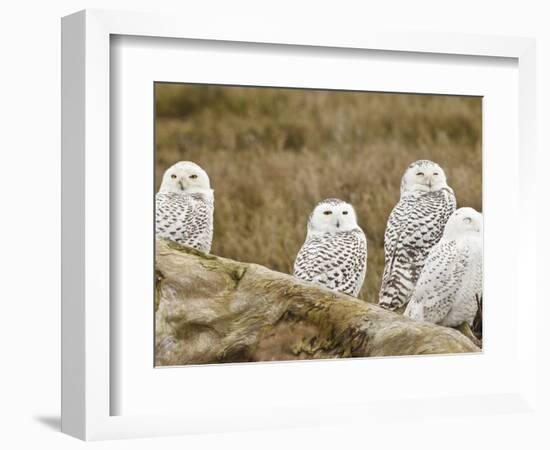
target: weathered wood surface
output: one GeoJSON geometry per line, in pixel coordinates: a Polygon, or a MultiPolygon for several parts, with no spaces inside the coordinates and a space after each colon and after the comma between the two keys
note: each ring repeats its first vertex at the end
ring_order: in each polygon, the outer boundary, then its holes
{"type": "Polygon", "coordinates": [[[352,297],[327,290],[255,264],[248,264],[203,254],[166,240],[156,240],[156,365],[177,365],[231,362],[404,355],[460,353],[481,351],[470,340],[456,330],[415,321],[352,297]]]}

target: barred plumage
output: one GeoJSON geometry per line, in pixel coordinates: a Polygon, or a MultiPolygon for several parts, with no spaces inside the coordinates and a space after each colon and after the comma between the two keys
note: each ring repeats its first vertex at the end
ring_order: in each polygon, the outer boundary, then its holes
{"type": "Polygon", "coordinates": [[[204,170],[192,162],[185,161],[176,163],[165,172],[160,189],[156,196],[156,218],[155,229],[157,237],[163,237],[187,245],[204,252],[209,252],[211,247],[213,234],[213,221],[214,199],[208,176],[204,170]]]}
{"type": "Polygon", "coordinates": [[[385,263],[379,299],[379,305],[392,310],[400,308],[407,303],[417,281],[429,251],[441,238],[446,222],[456,208],[456,202],[453,190],[447,185],[444,171],[440,166],[430,161],[420,160],[410,165],[403,176],[401,186],[401,198],[389,216],[384,239],[385,263]]]}
{"type": "Polygon", "coordinates": [[[471,208],[460,208],[452,215],[447,224],[441,241],[433,247],[430,252],[406,310],[405,315],[414,319],[427,321],[450,327],[457,327],[465,322],[472,326],[478,307],[478,301],[482,294],[482,215],[471,208]]]}
{"type": "Polygon", "coordinates": [[[298,278],[324,286],[330,289],[356,296],[359,294],[366,275],[367,261],[367,242],[366,237],[362,230],[357,224],[355,211],[351,205],[337,199],[328,199],[319,203],[310,216],[306,239],[296,258],[294,266],[294,275],[298,278]]]}

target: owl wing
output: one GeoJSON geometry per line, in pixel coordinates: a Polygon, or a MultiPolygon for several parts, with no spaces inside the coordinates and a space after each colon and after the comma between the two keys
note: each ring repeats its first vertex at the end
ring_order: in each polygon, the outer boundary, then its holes
{"type": "Polygon", "coordinates": [[[446,222],[457,206],[454,195],[451,189],[443,189],[433,193],[414,193],[403,197],[392,211],[387,224],[384,243],[385,253],[385,264],[380,293],[379,303],[383,306],[390,309],[397,309],[406,303],[419,277],[426,258],[430,250],[441,238],[446,222]]]}
{"type": "Polygon", "coordinates": [[[413,285],[413,274],[411,273],[409,259],[412,252],[407,250],[410,244],[414,227],[414,222],[411,216],[416,205],[416,197],[412,195],[401,199],[393,209],[388,219],[384,237],[385,264],[382,279],[379,302],[381,305],[391,309],[396,309],[404,303],[404,295],[413,285]]]}
{"type": "Polygon", "coordinates": [[[414,319],[437,323],[441,322],[451,309],[457,292],[459,290],[467,258],[466,254],[457,245],[455,241],[444,241],[433,247],[429,254],[405,312],[406,315],[414,319]]]}
{"type": "Polygon", "coordinates": [[[367,242],[365,234],[361,229],[358,228],[342,235],[339,243],[340,253],[338,256],[338,290],[354,296],[358,295],[365,279],[367,266],[367,242]]]}

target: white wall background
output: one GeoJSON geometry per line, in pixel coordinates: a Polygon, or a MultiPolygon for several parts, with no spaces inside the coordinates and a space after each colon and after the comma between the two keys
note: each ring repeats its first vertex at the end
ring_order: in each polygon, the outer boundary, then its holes
{"type": "MultiPolygon", "coordinates": [[[[289,23],[307,28],[311,23],[324,24],[327,33],[337,33],[340,27],[366,28],[380,25],[403,30],[449,31],[537,37],[538,55],[538,117],[540,221],[539,275],[547,277],[542,256],[549,247],[543,232],[550,229],[546,183],[550,144],[546,131],[550,122],[550,18],[545,1],[462,0],[458,1],[425,0],[331,1],[300,2],[282,0],[267,2],[233,0],[229,2],[199,1],[137,0],[60,0],[53,2],[22,0],[3,4],[0,13],[0,93],[0,176],[1,198],[0,243],[2,292],[2,309],[0,331],[2,374],[0,378],[0,448],[82,448],[85,444],[59,433],[60,287],[59,255],[60,135],[60,17],[84,8],[126,9],[145,11],[177,11],[207,19],[213,14],[226,16],[238,26],[236,17],[266,16],[283,28],[289,23]]],[[[363,429],[335,428],[290,430],[237,434],[93,443],[94,448],[221,448],[298,448],[302,446],[324,448],[341,448],[347,445],[391,447],[413,443],[424,448],[439,444],[447,448],[548,448],[550,438],[543,431],[550,421],[550,416],[536,420],[508,415],[484,419],[484,427],[476,427],[464,419],[426,424],[426,428],[404,422],[388,426],[387,441],[371,443],[368,423],[363,429]]],[[[548,350],[541,348],[541,396],[550,408],[550,397],[544,383],[549,379],[548,350]]],[[[549,332],[541,328],[540,337],[549,345],[549,332]]]]}

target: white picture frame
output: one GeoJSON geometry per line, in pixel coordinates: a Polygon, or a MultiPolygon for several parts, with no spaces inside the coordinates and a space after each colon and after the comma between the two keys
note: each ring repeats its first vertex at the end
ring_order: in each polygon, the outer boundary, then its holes
{"type": "MultiPolygon", "coordinates": [[[[441,416],[467,416],[472,413],[467,404],[477,403],[476,413],[497,414],[504,409],[521,414],[536,414],[536,376],[535,329],[536,307],[535,287],[523,291],[522,309],[509,318],[520,331],[511,343],[521,364],[506,385],[495,384],[495,392],[464,392],[464,397],[441,396],[441,389],[429,397],[397,396],[366,402],[362,399],[316,404],[306,397],[303,405],[283,401],[269,408],[269,402],[257,410],[240,410],[220,404],[219,412],[207,415],[188,411],[148,411],[148,404],[127,414],[123,411],[113,415],[116,391],[123,388],[113,377],[113,369],[122,355],[112,347],[117,331],[110,299],[115,289],[111,277],[112,235],[111,187],[117,183],[109,151],[115,139],[111,130],[112,84],[113,40],[125,36],[252,44],[261,50],[261,45],[278,44],[280,53],[297,45],[304,53],[325,48],[337,56],[353,49],[407,54],[410,60],[446,55],[486,58],[505,58],[516,62],[519,91],[516,104],[518,145],[512,144],[518,156],[519,176],[511,191],[522,221],[513,223],[525,231],[514,249],[518,261],[535,261],[535,236],[527,231],[535,226],[533,184],[526,175],[534,171],[535,81],[535,45],[533,39],[430,33],[425,34],[353,30],[332,37],[321,30],[282,29],[261,22],[237,29],[224,22],[194,21],[168,15],[88,10],[65,17],[62,23],[62,124],[62,210],[62,431],[85,440],[154,436],[215,431],[228,431],[317,424],[329,424],[376,416],[393,417],[392,406],[399,402],[401,414],[434,416],[426,412],[432,404],[441,416]]],[[[346,364],[326,362],[256,365],[243,365],[230,369],[234,375],[253,370],[262,375],[284,377],[283,371],[300,377],[299,371],[324,371],[336,374],[342,371],[363,370],[361,361],[346,364]]],[[[190,377],[196,382],[205,377],[219,375],[221,368],[211,367],[197,374],[182,372],[181,378],[190,377]]],[[[528,280],[532,265],[519,264],[510,269],[517,272],[516,281],[528,280]]],[[[462,359],[461,364],[474,368],[478,360],[462,359]]],[[[398,367],[402,362],[395,358],[383,371],[398,367]]],[[[512,288],[510,300],[513,307],[519,293],[512,288]]]]}

